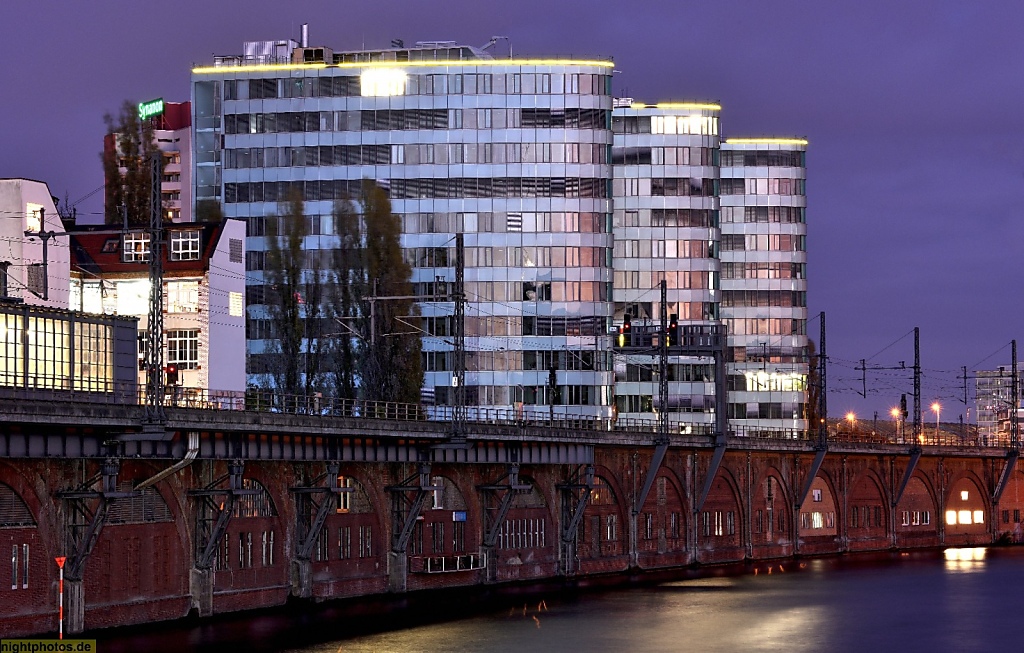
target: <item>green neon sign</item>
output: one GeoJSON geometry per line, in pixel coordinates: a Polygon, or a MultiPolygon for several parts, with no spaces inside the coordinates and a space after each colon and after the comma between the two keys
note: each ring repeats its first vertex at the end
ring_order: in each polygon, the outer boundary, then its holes
{"type": "Polygon", "coordinates": [[[154,100],[138,103],[138,110],[139,118],[143,120],[164,113],[165,104],[163,98],[159,98],[154,100]]]}

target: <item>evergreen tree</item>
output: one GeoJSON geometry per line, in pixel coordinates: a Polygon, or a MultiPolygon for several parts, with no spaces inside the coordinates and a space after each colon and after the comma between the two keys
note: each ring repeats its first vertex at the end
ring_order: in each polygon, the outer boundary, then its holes
{"type": "Polygon", "coordinates": [[[322,387],[321,358],[320,354],[324,275],[318,249],[305,249],[305,241],[308,231],[302,196],[296,193],[291,195],[285,204],[285,211],[280,215],[267,221],[265,283],[265,302],[268,307],[276,344],[275,351],[270,352],[268,370],[276,389],[287,394],[311,394],[322,387]]]}
{"type": "Polygon", "coordinates": [[[325,312],[334,334],[324,341],[326,366],[325,377],[326,385],[331,395],[342,399],[353,399],[357,398],[361,334],[365,332],[360,309],[365,286],[366,277],[360,218],[351,201],[342,199],[334,205],[333,215],[338,241],[332,260],[333,268],[329,273],[330,280],[325,312]]]}
{"type": "MultiPolygon", "coordinates": [[[[362,393],[365,398],[380,401],[419,403],[423,377],[418,312],[414,300],[377,300],[375,309],[376,317],[372,329],[367,323],[360,363],[362,393]]],[[[365,227],[365,265],[368,291],[379,296],[412,296],[411,268],[403,258],[400,244],[401,224],[398,216],[392,213],[390,201],[385,191],[371,181],[364,181],[361,202],[365,227]]],[[[363,316],[369,316],[368,302],[363,301],[363,316]]]]}
{"type": "Polygon", "coordinates": [[[288,394],[308,394],[314,392],[345,399],[362,398],[375,401],[419,403],[423,378],[418,310],[412,299],[375,301],[372,321],[369,296],[412,296],[411,269],[402,256],[400,219],[392,213],[387,193],[371,181],[365,181],[358,206],[347,200],[336,202],[333,213],[337,239],[334,250],[304,247],[309,233],[301,195],[290,196],[282,215],[267,221],[264,301],[268,307],[275,344],[273,351],[265,355],[266,369],[275,389],[288,394]]]}
{"type": "Polygon", "coordinates": [[[217,200],[209,199],[204,199],[196,202],[194,222],[219,223],[224,220],[224,215],[222,206],[217,200]]]}
{"type": "Polygon", "coordinates": [[[125,101],[116,117],[108,113],[104,117],[108,136],[102,156],[105,184],[105,223],[109,225],[122,226],[124,218],[122,205],[127,208],[128,227],[147,227],[150,219],[152,182],[151,157],[160,155],[154,140],[152,121],[140,121],[135,103],[125,101]]]}

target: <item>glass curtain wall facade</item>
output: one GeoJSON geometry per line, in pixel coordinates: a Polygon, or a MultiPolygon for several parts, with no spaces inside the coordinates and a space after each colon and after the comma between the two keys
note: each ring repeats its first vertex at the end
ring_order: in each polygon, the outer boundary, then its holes
{"type": "Polygon", "coordinates": [[[26,305],[0,305],[0,388],[11,388],[27,391],[44,390],[116,394],[134,402],[136,389],[135,376],[136,318],[98,316],[26,305]]]}
{"type": "MultiPolygon", "coordinates": [[[[335,200],[357,196],[363,179],[372,179],[388,190],[394,212],[402,217],[404,254],[412,266],[415,295],[444,295],[455,276],[454,234],[465,233],[467,400],[470,405],[511,408],[547,415],[549,396],[556,398],[555,412],[610,417],[613,385],[610,328],[612,322],[611,63],[606,61],[498,60],[474,48],[448,46],[333,54],[325,48],[296,49],[298,62],[312,50],[320,62],[271,64],[221,57],[215,66],[193,69],[196,198],[221,200],[227,216],[248,220],[247,300],[250,323],[268,318],[263,299],[264,218],[281,213],[279,204],[294,189],[302,192],[312,233],[304,245],[309,250],[330,250],[338,247],[331,215],[335,200]],[[556,389],[548,388],[553,368],[556,389]]],[[[451,301],[422,302],[425,392],[446,403],[453,376],[451,301]]],[[[268,341],[248,340],[251,381],[268,341]]]]}
{"type": "Polygon", "coordinates": [[[980,370],[975,372],[976,388],[976,416],[979,437],[985,442],[995,441],[998,437],[1005,434],[1009,426],[1009,419],[1013,404],[1012,389],[1012,371],[1003,366],[996,370],[980,370]]]}
{"type": "MultiPolygon", "coordinates": [[[[634,328],[661,325],[660,281],[666,280],[668,318],[675,317],[680,325],[713,324],[718,320],[721,294],[719,279],[719,105],[696,103],[663,103],[651,106],[620,100],[613,117],[615,307],[617,324],[622,324],[627,313],[634,328]]],[[[671,356],[669,360],[669,418],[673,430],[688,432],[710,432],[714,423],[715,396],[713,358],[671,356]]],[[[652,419],[658,410],[659,366],[656,355],[622,354],[616,357],[616,409],[619,417],[652,419]]]]}
{"type": "Polygon", "coordinates": [[[721,147],[721,222],[722,320],[728,329],[729,362],[727,366],[728,416],[733,429],[739,434],[777,436],[779,431],[800,434],[806,429],[805,408],[808,365],[805,192],[805,159],[806,141],[798,139],[729,139],[721,147]]]}

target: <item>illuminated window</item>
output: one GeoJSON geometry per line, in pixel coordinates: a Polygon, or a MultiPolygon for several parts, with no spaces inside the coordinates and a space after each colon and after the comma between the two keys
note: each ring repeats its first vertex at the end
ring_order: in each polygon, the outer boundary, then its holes
{"type": "Polygon", "coordinates": [[[824,527],[824,523],[823,514],[820,512],[812,512],[811,515],[812,528],[819,529],[824,527]]]}
{"type": "Polygon", "coordinates": [[[169,281],[166,285],[167,292],[166,305],[168,313],[193,313],[199,311],[199,285],[197,281],[169,281]]]}
{"type": "Polygon", "coordinates": [[[25,211],[26,223],[26,231],[38,232],[42,230],[45,225],[43,223],[43,206],[27,202],[25,211]]]}
{"type": "Polygon", "coordinates": [[[968,501],[969,497],[969,492],[966,490],[962,491],[961,491],[960,495],[962,501],[968,501]]]}
{"type": "Polygon", "coordinates": [[[237,292],[231,291],[229,294],[229,315],[235,317],[241,317],[244,312],[244,304],[242,292],[237,292]]]}
{"type": "Polygon", "coordinates": [[[370,69],[363,72],[360,77],[360,83],[361,95],[365,97],[378,96],[389,96],[404,95],[406,91],[406,84],[408,76],[405,71],[394,69],[370,69]]]}
{"type": "Polygon", "coordinates": [[[143,280],[136,280],[118,281],[115,286],[116,294],[116,313],[120,315],[139,316],[148,314],[150,294],[150,284],[147,278],[143,280]]]}
{"type": "Polygon", "coordinates": [[[946,521],[947,525],[955,525],[957,522],[957,515],[956,511],[950,510],[946,512],[946,521]]]}
{"type": "MultiPolygon", "coordinates": [[[[352,492],[342,492],[338,494],[337,513],[346,513],[350,511],[351,507],[351,498],[352,492]]],[[[343,488],[354,488],[354,482],[352,478],[343,476],[338,476],[338,487],[343,488]]]]}
{"type": "Polygon", "coordinates": [[[977,524],[981,524],[985,523],[985,518],[983,510],[975,510],[973,513],[973,523],[977,524]]]}
{"type": "Polygon", "coordinates": [[[150,241],[149,234],[144,232],[131,232],[123,235],[122,256],[122,262],[144,262],[148,261],[150,250],[150,241]]]}
{"type": "Polygon", "coordinates": [[[170,244],[170,261],[198,260],[200,257],[200,230],[187,230],[174,232],[171,237],[170,244]]]}
{"type": "Polygon", "coordinates": [[[962,510],[957,512],[957,520],[959,524],[972,524],[972,515],[971,511],[967,510],[962,510]]]}
{"type": "Polygon", "coordinates": [[[179,369],[198,369],[199,330],[168,330],[167,335],[167,363],[177,365],[179,369]]]}
{"type": "Polygon", "coordinates": [[[812,489],[812,500],[815,502],[822,502],[822,491],[819,489],[812,489]]]}

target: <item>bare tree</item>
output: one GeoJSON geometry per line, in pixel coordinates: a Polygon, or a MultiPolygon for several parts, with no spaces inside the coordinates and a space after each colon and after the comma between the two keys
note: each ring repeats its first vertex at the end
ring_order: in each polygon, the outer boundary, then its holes
{"type": "Polygon", "coordinates": [[[151,157],[160,155],[154,139],[152,121],[140,120],[134,103],[126,100],[117,115],[105,114],[104,119],[107,131],[102,156],[105,184],[105,223],[111,225],[123,225],[122,205],[127,208],[128,227],[139,227],[149,225],[152,185],[151,157]]]}

